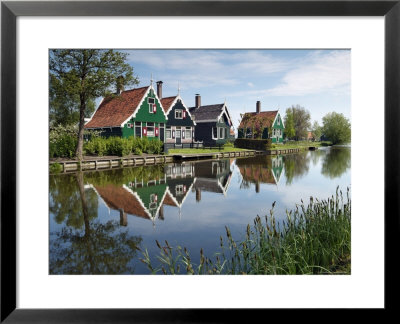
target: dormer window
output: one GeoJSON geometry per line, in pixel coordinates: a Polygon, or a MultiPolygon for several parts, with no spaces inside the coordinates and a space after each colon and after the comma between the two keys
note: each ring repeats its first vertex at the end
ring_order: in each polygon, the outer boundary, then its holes
{"type": "Polygon", "coordinates": [[[175,119],[182,119],[183,117],[183,115],[182,110],[178,109],[176,110],[175,111],[175,119]]]}

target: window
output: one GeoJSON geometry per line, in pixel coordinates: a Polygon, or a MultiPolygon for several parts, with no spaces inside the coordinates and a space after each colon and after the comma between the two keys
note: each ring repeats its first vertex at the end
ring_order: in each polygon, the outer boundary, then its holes
{"type": "Polygon", "coordinates": [[[157,194],[151,194],[150,196],[150,200],[149,209],[153,209],[157,208],[157,201],[158,199],[157,194]]]}
{"type": "Polygon", "coordinates": [[[175,189],[176,191],[176,195],[180,195],[184,193],[183,186],[184,185],[177,185],[175,189]]]}
{"type": "Polygon", "coordinates": [[[129,123],[128,122],[126,126],[128,127],[126,128],[131,128],[131,124],[129,123]]]}
{"type": "Polygon", "coordinates": [[[177,128],[176,133],[176,138],[180,138],[181,136],[181,130],[180,129],[178,130],[177,128]]]}
{"type": "Polygon", "coordinates": [[[154,112],[155,104],[155,98],[148,98],[149,109],[149,113],[154,113],[155,111],[154,112]]]}
{"type": "Polygon", "coordinates": [[[147,136],[154,137],[154,123],[150,122],[148,122],[147,125],[147,136]]]}
{"type": "Polygon", "coordinates": [[[224,138],[224,128],[220,127],[222,128],[219,128],[219,138],[222,139],[224,138]]]}
{"type": "Polygon", "coordinates": [[[175,119],[182,119],[183,117],[182,110],[177,110],[179,109],[175,110],[175,119]]]}
{"type": "Polygon", "coordinates": [[[187,139],[191,138],[191,127],[186,127],[185,134],[185,138],[187,138],[187,139]]]}
{"type": "Polygon", "coordinates": [[[141,127],[141,122],[135,122],[135,136],[137,137],[141,137],[141,132],[142,134],[141,127]]]}
{"type": "Polygon", "coordinates": [[[167,139],[171,139],[171,129],[172,128],[168,127],[166,129],[166,137],[167,139]]]}
{"type": "Polygon", "coordinates": [[[217,127],[213,127],[212,130],[212,137],[213,139],[217,139],[218,135],[217,131],[217,127]]]}

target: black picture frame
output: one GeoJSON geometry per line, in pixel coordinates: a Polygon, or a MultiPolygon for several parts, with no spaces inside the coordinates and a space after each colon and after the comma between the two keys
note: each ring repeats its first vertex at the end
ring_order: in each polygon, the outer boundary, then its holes
{"type": "MultiPolygon", "coordinates": [[[[103,1],[72,1],[2,1],[1,6],[1,296],[1,322],[10,323],[76,323],[99,322],[103,323],[152,322],[224,322],[237,318],[237,312],[259,312],[263,310],[225,309],[215,309],[212,313],[191,309],[104,309],[100,310],[86,309],[20,309],[16,308],[16,186],[16,81],[16,18],[20,16],[154,16],[153,9],[158,8],[156,15],[161,16],[385,16],[385,24],[385,179],[385,307],[386,311],[397,306],[394,298],[398,284],[398,274],[394,275],[393,259],[397,259],[397,244],[390,243],[399,235],[400,196],[399,187],[399,158],[400,154],[399,139],[400,113],[400,0],[388,1],[257,1],[184,1],[127,1],[123,2],[103,1]]],[[[252,313],[251,317],[255,319],[256,314],[252,313]]],[[[374,257],[371,256],[372,267],[374,257]]]]}

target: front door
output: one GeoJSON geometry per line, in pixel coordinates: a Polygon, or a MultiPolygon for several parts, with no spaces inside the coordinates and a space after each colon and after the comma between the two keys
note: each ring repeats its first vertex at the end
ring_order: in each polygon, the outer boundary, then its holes
{"type": "Polygon", "coordinates": [[[160,127],[160,141],[164,142],[164,127],[160,127]]]}
{"type": "Polygon", "coordinates": [[[181,144],[181,129],[176,129],[176,137],[175,135],[176,140],[176,144],[181,144]]]}

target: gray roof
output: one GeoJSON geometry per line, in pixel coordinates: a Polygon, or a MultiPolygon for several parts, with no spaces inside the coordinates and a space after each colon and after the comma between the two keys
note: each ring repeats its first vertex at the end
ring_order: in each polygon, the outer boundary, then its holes
{"type": "Polygon", "coordinates": [[[217,119],[222,112],[223,110],[224,104],[214,104],[216,105],[212,105],[200,106],[199,108],[193,107],[189,108],[190,114],[195,117],[195,121],[210,120],[217,120],[217,119]]]}

